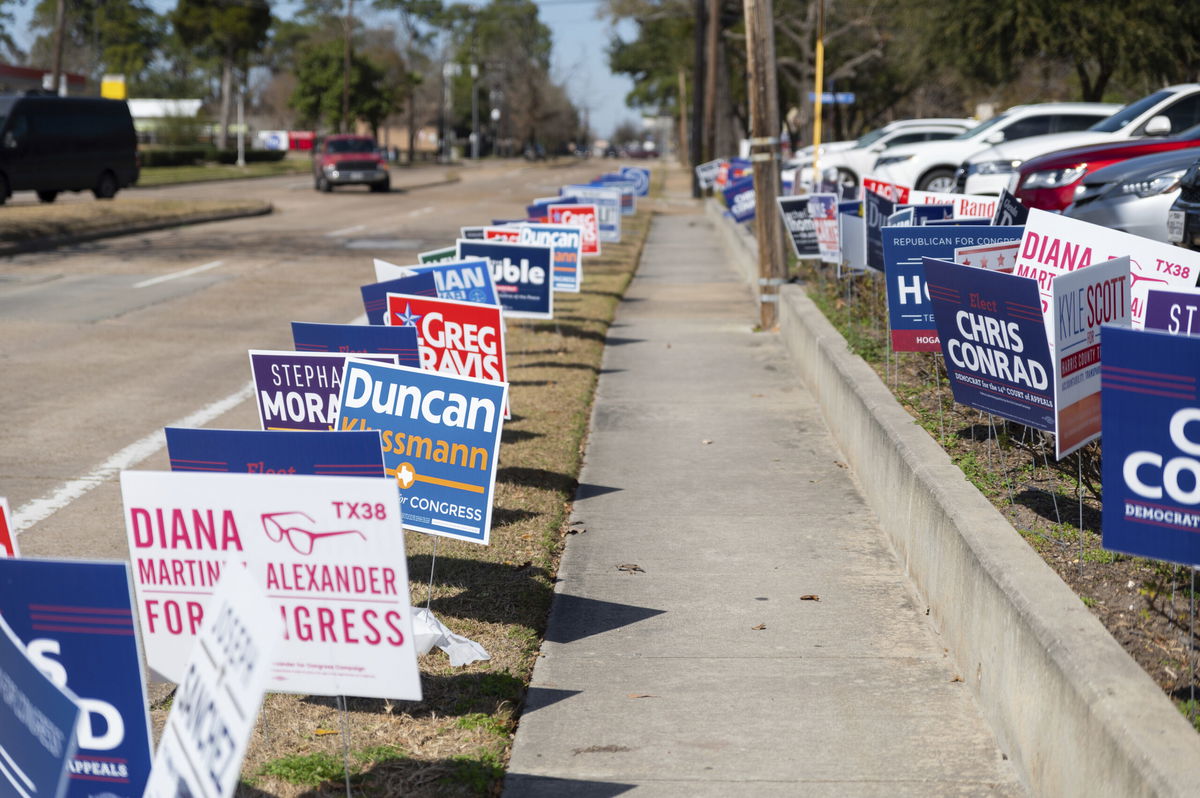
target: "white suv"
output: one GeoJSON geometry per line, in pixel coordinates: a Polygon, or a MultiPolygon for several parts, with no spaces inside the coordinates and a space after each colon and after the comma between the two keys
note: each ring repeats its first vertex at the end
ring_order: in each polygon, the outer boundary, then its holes
{"type": "Polygon", "coordinates": [[[977,152],[965,159],[956,175],[956,184],[961,192],[974,194],[998,194],[1001,188],[1009,187],[1021,164],[1040,155],[1075,147],[1149,136],[1163,136],[1178,133],[1200,123],[1200,84],[1192,83],[1166,87],[1122,108],[1107,118],[1082,131],[1037,136],[1010,143],[1006,142],[977,152]]]}
{"type": "Polygon", "coordinates": [[[885,181],[929,191],[953,191],[956,172],[960,164],[976,152],[991,145],[1052,132],[1064,132],[1084,129],[1111,115],[1122,106],[1106,103],[1045,103],[1034,105],[1016,106],[951,139],[893,148],[882,154],[874,165],[874,176],[885,181]]]}

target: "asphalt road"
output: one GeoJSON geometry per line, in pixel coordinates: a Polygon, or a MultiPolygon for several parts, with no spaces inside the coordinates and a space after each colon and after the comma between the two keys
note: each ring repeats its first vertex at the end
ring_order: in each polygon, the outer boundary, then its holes
{"type": "Polygon", "coordinates": [[[243,197],[269,199],[276,211],[271,215],[108,239],[48,252],[0,258],[0,418],[0,491],[14,512],[23,555],[127,559],[118,480],[121,468],[168,469],[161,432],[166,425],[257,429],[259,424],[249,393],[248,349],[292,349],[289,321],[346,323],[362,314],[358,286],[373,281],[372,257],[399,263],[416,263],[416,252],[452,244],[459,226],[521,216],[528,199],[557,193],[558,186],[592,177],[608,164],[587,162],[560,169],[515,163],[462,168],[460,183],[379,195],[355,186],[320,195],[305,175],[138,190],[136,195],[169,198],[243,197]]]}

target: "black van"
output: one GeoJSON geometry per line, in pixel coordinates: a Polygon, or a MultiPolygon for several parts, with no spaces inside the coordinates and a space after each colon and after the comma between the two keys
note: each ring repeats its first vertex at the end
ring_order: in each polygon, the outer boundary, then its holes
{"type": "Polygon", "coordinates": [[[119,189],[133,185],[138,178],[137,140],[127,103],[122,101],[31,93],[17,96],[0,96],[0,205],[16,190],[34,190],[42,202],[52,202],[60,191],[80,191],[90,189],[98,199],[111,199],[119,189]]]}

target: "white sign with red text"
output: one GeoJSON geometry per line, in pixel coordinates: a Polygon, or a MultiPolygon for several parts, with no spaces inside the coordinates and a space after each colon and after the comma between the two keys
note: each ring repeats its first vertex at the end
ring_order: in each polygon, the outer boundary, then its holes
{"type": "Polygon", "coordinates": [[[1049,338],[1055,371],[1054,396],[1056,456],[1060,459],[1101,435],[1100,393],[1101,387],[1101,325],[1108,324],[1130,327],[1130,261],[1127,256],[1094,264],[1085,269],[1058,276],[1053,280],[1049,338]]]}
{"type": "Polygon", "coordinates": [[[921,205],[951,205],[953,208],[952,219],[984,219],[980,224],[986,224],[995,213],[999,197],[979,195],[972,195],[914,190],[909,193],[907,203],[921,205]]]}
{"type": "Polygon", "coordinates": [[[1147,293],[1150,288],[1193,287],[1200,272],[1200,253],[1083,221],[1036,209],[1030,209],[1014,274],[1037,280],[1043,304],[1043,312],[1048,314],[1051,300],[1051,283],[1055,277],[1100,262],[1128,255],[1131,269],[1130,302],[1132,326],[1140,330],[1144,325],[1147,293]]]}
{"type": "Polygon", "coordinates": [[[863,188],[873,192],[897,204],[906,204],[910,202],[909,196],[912,191],[910,187],[884,181],[868,177],[863,179],[863,188]]]}
{"type": "Polygon", "coordinates": [[[419,700],[421,693],[412,632],[407,571],[398,492],[394,481],[376,478],[218,473],[125,471],[120,475],[125,519],[139,617],[148,665],[159,678],[180,683],[215,587],[225,566],[245,563],[252,577],[264,590],[282,637],[269,677],[269,691],[419,700]]]}
{"type": "Polygon", "coordinates": [[[210,602],[211,611],[204,623],[172,704],[143,798],[174,798],[185,795],[194,798],[227,798],[233,795],[240,781],[242,762],[256,722],[279,639],[279,625],[270,613],[261,588],[241,566],[226,569],[210,602]]]}

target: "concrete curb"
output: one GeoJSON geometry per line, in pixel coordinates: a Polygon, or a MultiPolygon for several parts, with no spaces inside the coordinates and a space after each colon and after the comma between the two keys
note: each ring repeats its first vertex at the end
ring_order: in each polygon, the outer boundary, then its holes
{"type": "Polygon", "coordinates": [[[140,224],[117,226],[98,229],[76,235],[50,236],[5,244],[0,244],[0,256],[48,250],[63,246],[107,238],[148,232],[195,224],[266,215],[273,213],[273,205],[265,202],[262,206],[238,211],[196,214],[165,221],[152,221],[140,224]]]}
{"type": "MultiPolygon", "coordinates": [[[[827,422],[913,582],[998,739],[1035,796],[1188,796],[1200,789],[1200,738],[1158,687],[992,505],[965,478],[945,453],[896,401],[872,369],[855,354],[798,285],[782,287],[779,331],[799,374],[820,405],[827,422]]],[[[757,274],[755,243],[709,203],[709,210],[738,269],[757,274]]]]}

